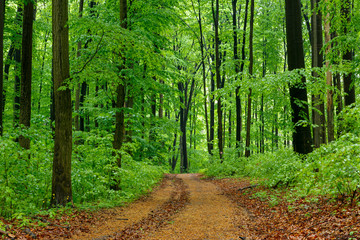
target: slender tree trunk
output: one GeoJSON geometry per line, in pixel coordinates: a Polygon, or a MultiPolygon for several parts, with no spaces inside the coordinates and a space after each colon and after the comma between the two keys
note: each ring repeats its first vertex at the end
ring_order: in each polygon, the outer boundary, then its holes
{"type": "MultiPolygon", "coordinates": [[[[241,142],[242,121],[242,116],[241,118],[242,113],[241,106],[241,101],[239,93],[240,89],[239,85],[236,89],[236,93],[237,115],[237,143],[240,144],[241,142]]],[[[244,69],[246,54],[245,56],[246,38],[247,21],[248,15],[248,10],[249,0],[246,0],[245,13],[243,30],[242,49],[242,62],[240,68],[240,72],[242,72],[243,74],[244,69]]],[[[240,153],[242,152],[238,151],[239,156],[242,154],[240,153]]]]}
{"type": "MultiPolygon", "coordinates": [[[[159,100],[159,111],[158,115],[159,113],[159,118],[163,118],[163,111],[164,97],[163,93],[160,93],[159,100]]],[[[161,83],[159,84],[164,84],[164,81],[162,80],[158,81],[161,83]]]]}
{"type": "Polygon", "coordinates": [[[13,107],[14,115],[13,123],[14,127],[17,127],[19,122],[20,101],[20,86],[21,82],[20,78],[21,74],[21,52],[20,48],[16,48],[14,54],[14,70],[15,74],[14,85],[14,103],[13,107]]]}
{"type": "Polygon", "coordinates": [[[210,140],[210,151],[211,155],[213,154],[212,151],[214,148],[215,127],[215,99],[213,94],[215,90],[215,86],[214,75],[212,71],[211,72],[211,76],[210,89],[211,93],[210,98],[210,140]]]}
{"type": "MultiPolygon", "coordinates": [[[[26,128],[30,128],[31,110],[31,93],[32,71],[32,45],[33,27],[34,7],[33,3],[31,2],[25,3],[23,20],[22,49],[21,72],[21,88],[20,105],[20,109],[19,124],[26,128]]],[[[25,149],[30,149],[30,139],[21,135],[19,138],[19,145],[25,149]]]]}
{"type": "Polygon", "coordinates": [[[204,38],[205,38],[203,34],[202,23],[201,4],[200,0],[198,0],[198,5],[199,9],[198,16],[198,20],[200,35],[200,43],[201,57],[202,73],[203,87],[204,99],[205,115],[206,133],[207,145],[208,153],[211,154],[211,148],[210,133],[209,129],[208,112],[207,96],[206,85],[206,73],[205,58],[204,47],[205,49],[204,38]]]}
{"type": "MultiPolygon", "coordinates": [[[[301,83],[293,84],[290,87],[290,101],[293,112],[292,117],[292,121],[295,127],[295,130],[293,134],[293,143],[294,151],[302,154],[306,154],[312,151],[312,143],[310,127],[307,125],[305,126],[297,124],[299,121],[308,119],[309,113],[307,104],[298,105],[297,101],[307,102],[307,90],[305,85],[306,81],[305,77],[302,77],[301,83]]],[[[288,67],[290,71],[297,69],[301,69],[305,68],[303,44],[302,39],[302,30],[301,11],[300,0],[285,0],[286,18],[286,29],[288,57],[288,67]]]]}
{"type": "Polygon", "coordinates": [[[39,90],[38,110],[38,114],[40,114],[41,107],[42,93],[43,82],[44,74],[45,62],[47,50],[47,44],[49,33],[50,32],[46,32],[45,34],[44,41],[44,46],[42,59],[41,72],[41,76],[39,90]]]}
{"type": "MultiPolygon", "coordinates": [[[[9,78],[9,75],[11,63],[14,57],[14,50],[15,52],[14,44],[12,43],[9,50],[5,61],[4,72],[4,82],[8,82],[9,78]]],[[[6,91],[3,87],[2,107],[2,111],[3,113],[5,109],[6,99],[6,91]]]]}
{"type": "MultiPolygon", "coordinates": [[[[326,62],[326,68],[328,69],[326,73],[326,82],[328,86],[327,93],[327,128],[328,142],[332,142],[335,138],[334,123],[334,110],[333,97],[333,93],[332,86],[333,88],[332,74],[330,70],[329,69],[330,65],[330,61],[328,59],[326,62]]],[[[326,14],[324,22],[325,42],[328,46],[326,48],[324,53],[329,54],[331,50],[331,46],[329,43],[331,39],[330,26],[330,14],[327,7],[327,9],[326,14]]],[[[326,0],[326,3],[329,4],[330,0],[326,0]]]]}
{"type": "MultiPolygon", "coordinates": [[[[83,108],[85,100],[85,98],[87,90],[87,83],[85,82],[83,82],[79,85],[81,85],[80,92],[79,104],[79,108],[83,108]]],[[[79,120],[79,130],[81,131],[85,131],[85,119],[84,108],[81,112],[79,120]]]]}
{"type": "MultiPolygon", "coordinates": [[[[220,58],[220,54],[219,49],[220,45],[219,34],[219,0],[215,0],[215,9],[214,6],[214,0],[212,0],[212,7],[214,24],[215,34],[215,73],[217,89],[221,89],[222,88],[221,84],[221,80],[220,65],[221,65],[220,58]]],[[[223,157],[223,138],[222,109],[222,103],[221,96],[218,96],[217,106],[218,122],[218,146],[220,159],[224,158],[223,157]]]]}
{"type": "MultiPolygon", "coordinates": [[[[250,19],[250,26],[249,47],[249,75],[251,79],[253,76],[253,63],[254,65],[253,56],[253,40],[254,12],[254,0],[251,0],[251,5],[250,10],[251,8],[250,19]]],[[[249,157],[250,155],[250,147],[251,135],[250,137],[251,131],[251,112],[252,90],[253,89],[249,88],[248,99],[248,105],[247,109],[248,109],[247,115],[246,136],[245,157],[249,157]]]]}
{"type": "Polygon", "coordinates": [[[3,136],[3,112],[4,106],[3,106],[5,102],[3,100],[4,91],[3,82],[4,77],[3,74],[3,69],[4,61],[3,63],[4,51],[4,31],[5,11],[5,0],[0,0],[0,137],[3,136]]]}
{"type": "MultiPolygon", "coordinates": [[[[311,0],[311,7],[312,13],[311,20],[312,32],[311,30],[312,40],[311,44],[312,46],[312,68],[319,68],[323,67],[323,56],[322,52],[323,42],[322,17],[320,10],[318,12],[319,0],[311,0]]],[[[313,128],[313,135],[314,147],[317,148],[322,144],[326,142],[325,138],[326,134],[324,127],[325,125],[325,118],[324,105],[323,100],[320,94],[312,95],[312,103],[313,107],[312,114],[314,127],[313,128]]],[[[321,81],[317,79],[320,77],[316,69],[312,74],[316,81],[321,81]]]]}
{"type": "MultiPolygon", "coordinates": [[[[126,95],[125,82],[124,76],[120,75],[119,77],[122,78],[122,83],[118,85],[116,90],[117,98],[115,108],[116,106],[116,118],[114,138],[113,145],[114,150],[116,151],[121,149],[123,143],[125,130],[125,117],[123,107],[124,109],[126,95]]],[[[125,29],[127,28],[127,0],[120,0],[120,26],[125,29]]],[[[115,190],[121,190],[120,183],[120,179],[114,179],[114,184],[110,187],[115,190]]],[[[121,155],[117,153],[117,167],[121,168],[121,155]]],[[[121,70],[126,66],[119,66],[119,73],[121,74],[121,70]]],[[[126,62],[123,56],[123,65],[126,62]]]]}
{"type": "MultiPolygon", "coordinates": [[[[344,98],[345,102],[345,106],[348,106],[354,103],[355,103],[355,85],[353,79],[353,73],[351,72],[344,75],[344,90],[345,96],[344,98]]],[[[349,27],[351,20],[351,9],[352,5],[350,0],[342,0],[341,9],[341,16],[343,28],[343,32],[344,36],[348,34],[350,31],[349,32],[349,27]]],[[[353,60],[353,52],[351,49],[347,49],[344,54],[343,56],[343,60],[348,62],[352,62],[353,60]]]]}
{"type": "MultiPolygon", "coordinates": [[[[235,77],[235,82],[238,78],[238,76],[237,76],[240,72],[240,67],[238,51],[238,40],[237,13],[237,0],[232,0],[232,17],[233,23],[232,21],[233,31],[233,52],[234,58],[235,72],[236,76],[235,77]]],[[[237,150],[240,146],[241,138],[241,101],[239,93],[241,87],[237,86],[235,91],[236,109],[236,146],[237,150]]],[[[245,21],[246,23],[246,18],[245,21]]]]}
{"type": "MultiPolygon", "coordinates": [[[[75,127],[76,131],[79,131],[80,129],[79,119],[80,109],[80,94],[81,84],[78,84],[76,88],[75,108],[75,112],[78,113],[75,115],[74,122],[75,127]]],[[[79,3],[79,18],[82,18],[83,14],[83,10],[84,0],[80,0],[79,3]]],[[[82,45],[81,41],[79,41],[77,47],[78,47],[77,52],[77,57],[79,58],[81,55],[81,51],[82,45]]]]}
{"type": "Polygon", "coordinates": [[[181,132],[180,143],[181,160],[180,165],[180,172],[183,173],[188,171],[188,164],[187,143],[187,133],[186,126],[187,122],[186,109],[186,97],[184,85],[181,81],[178,84],[178,88],[180,92],[185,94],[180,94],[180,100],[181,104],[180,109],[180,130],[181,132]]]}
{"type": "Polygon", "coordinates": [[[70,78],[69,61],[69,30],[67,26],[68,20],[68,0],[52,0],[52,17],[53,47],[53,64],[54,84],[55,118],[55,129],[54,152],[53,166],[51,206],[61,205],[65,206],[68,202],[72,202],[71,164],[72,146],[72,113],[71,92],[69,88],[63,90],[59,90],[60,87],[66,86],[66,81],[70,78]]]}
{"type": "MultiPolygon", "coordinates": [[[[20,91],[21,63],[21,55],[20,42],[18,45],[18,40],[14,40],[16,41],[14,53],[14,70],[15,74],[14,85],[14,107],[13,105],[14,116],[13,123],[14,127],[17,127],[19,122],[20,99],[20,91]]],[[[19,5],[17,9],[16,18],[15,20],[17,24],[21,25],[22,21],[23,10],[21,6],[19,5]]],[[[20,39],[21,33],[21,32],[16,32],[16,37],[20,39]]]]}

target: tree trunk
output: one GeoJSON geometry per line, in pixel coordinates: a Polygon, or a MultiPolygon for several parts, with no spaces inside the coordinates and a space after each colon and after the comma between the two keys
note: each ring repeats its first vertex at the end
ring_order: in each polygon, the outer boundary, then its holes
{"type": "MultiPolygon", "coordinates": [[[[254,12],[254,0],[251,0],[251,5],[250,10],[251,8],[250,19],[250,26],[249,47],[249,74],[250,78],[252,78],[253,72],[253,63],[254,65],[253,56],[253,40],[254,12]]],[[[245,157],[249,157],[250,155],[250,145],[251,135],[250,137],[251,131],[251,112],[252,90],[253,89],[249,88],[248,99],[248,104],[247,111],[248,109],[247,115],[246,136],[245,157]]]]}
{"type": "MultiPolygon", "coordinates": [[[[236,98],[237,118],[237,125],[236,129],[237,129],[236,137],[237,145],[238,143],[237,147],[238,149],[241,143],[242,119],[241,114],[242,114],[241,105],[241,101],[239,93],[240,89],[239,85],[236,89],[236,98]]],[[[242,62],[240,68],[240,72],[242,72],[243,74],[245,61],[246,56],[245,55],[246,35],[247,22],[248,14],[248,10],[249,0],[246,0],[245,13],[243,30],[242,49],[242,62]]],[[[240,156],[242,152],[238,151],[238,155],[240,156]]]]}
{"type": "Polygon", "coordinates": [[[208,115],[208,110],[206,84],[206,74],[205,57],[204,48],[205,48],[203,31],[202,27],[202,23],[201,6],[200,0],[198,0],[199,11],[198,14],[198,20],[200,35],[200,40],[201,60],[202,70],[203,90],[204,97],[205,117],[206,133],[207,145],[208,153],[211,154],[211,146],[209,126],[208,115]]]}
{"type": "MultiPolygon", "coordinates": [[[[319,0],[311,0],[311,8],[312,12],[311,21],[312,32],[311,30],[312,40],[311,44],[312,46],[312,68],[319,68],[323,67],[323,58],[322,49],[323,45],[322,20],[322,16],[320,10],[318,12],[319,0]]],[[[326,134],[324,127],[325,125],[325,119],[324,104],[320,94],[315,94],[317,95],[312,95],[312,103],[313,107],[312,114],[314,127],[313,128],[313,135],[314,147],[317,148],[322,144],[326,142],[325,136],[326,134]]],[[[317,79],[320,77],[316,69],[312,73],[312,74],[316,81],[321,81],[317,79]]]]}
{"type": "MultiPolygon", "coordinates": [[[[75,114],[74,123],[76,131],[78,131],[80,130],[79,117],[80,111],[79,113],[80,107],[80,94],[81,84],[78,84],[76,88],[75,108],[76,116],[75,114]]],[[[80,0],[79,5],[79,18],[82,18],[83,14],[83,10],[84,0],[80,0]]],[[[77,54],[78,59],[81,55],[81,49],[82,45],[81,41],[79,41],[77,47],[78,45],[77,54]]]]}
{"type": "MultiPolygon", "coordinates": [[[[114,150],[116,151],[121,149],[123,142],[125,130],[124,111],[122,108],[124,108],[125,102],[126,93],[125,84],[125,79],[121,74],[121,70],[126,66],[119,66],[119,70],[120,76],[118,77],[123,78],[120,85],[119,83],[116,90],[117,97],[116,106],[116,118],[114,138],[113,145],[114,150]]],[[[127,28],[127,0],[120,0],[120,26],[125,29],[127,28]]],[[[121,190],[120,183],[120,179],[114,179],[114,183],[112,184],[111,188],[115,190],[121,190]]],[[[117,167],[121,168],[121,156],[117,153],[117,167]]],[[[127,61],[123,56],[123,65],[127,61]]]]}
{"type": "Polygon", "coordinates": [[[55,129],[54,152],[53,166],[51,206],[61,205],[65,206],[67,203],[72,202],[71,166],[72,144],[72,113],[71,92],[69,88],[63,90],[59,90],[60,87],[66,86],[66,81],[69,80],[70,75],[69,66],[69,30],[67,26],[68,20],[68,0],[52,0],[52,17],[53,47],[53,63],[55,114],[55,129]]]}
{"type": "Polygon", "coordinates": [[[3,100],[3,91],[4,93],[3,80],[4,76],[3,75],[3,69],[4,61],[3,63],[4,51],[4,30],[5,10],[5,0],[0,0],[0,137],[3,136],[3,112],[4,106],[3,106],[5,102],[3,100]]]}
{"type": "Polygon", "coordinates": [[[215,86],[214,75],[212,71],[211,71],[210,92],[211,90],[210,101],[210,137],[209,141],[210,147],[210,152],[211,156],[213,154],[212,151],[214,148],[215,122],[215,99],[213,94],[215,90],[215,86]]]}
{"type": "MultiPolygon", "coordinates": [[[[20,105],[20,109],[19,124],[26,129],[30,127],[31,113],[31,93],[32,71],[32,42],[33,28],[34,8],[34,4],[30,1],[24,5],[23,27],[22,42],[22,49],[21,72],[21,86],[20,105]]],[[[19,145],[25,149],[30,149],[30,139],[21,135],[19,138],[19,145]]]]}
{"type": "Polygon", "coordinates": [[[85,131],[85,116],[83,106],[84,106],[85,98],[87,90],[87,83],[85,82],[83,82],[79,85],[81,85],[80,91],[79,104],[79,109],[82,108],[79,120],[79,130],[81,131],[85,131]]]}
{"type": "MultiPolygon", "coordinates": [[[[237,31],[238,33],[237,20],[237,0],[232,0],[232,17],[233,23],[232,21],[233,33],[233,53],[234,57],[235,77],[235,81],[238,79],[237,75],[238,75],[240,71],[238,49],[238,38],[237,31]]],[[[241,136],[241,100],[239,94],[240,87],[236,87],[235,93],[236,107],[236,146],[237,150],[240,146],[241,136]]]]}
{"type": "MultiPolygon", "coordinates": [[[[17,43],[15,43],[14,58],[14,70],[15,74],[14,85],[14,106],[13,104],[14,116],[13,123],[14,127],[17,127],[19,122],[20,99],[20,90],[21,62],[21,54],[20,43],[18,43],[18,40],[13,40],[17,43]]],[[[15,19],[16,24],[21,25],[22,21],[23,10],[21,6],[19,5],[17,9],[17,11],[15,19]]],[[[16,32],[15,34],[16,38],[20,38],[21,34],[21,32],[16,32]]]]}
{"type": "MultiPolygon", "coordinates": [[[[354,103],[355,103],[355,85],[353,79],[353,74],[354,73],[350,72],[344,75],[344,90],[345,96],[344,98],[345,106],[348,106],[354,103]]],[[[341,9],[341,18],[342,20],[343,30],[342,34],[345,36],[346,35],[350,32],[349,29],[349,25],[351,21],[351,7],[352,5],[350,0],[342,0],[341,9]]],[[[343,60],[348,62],[352,62],[353,60],[353,51],[350,49],[346,49],[345,53],[343,55],[343,60]]]]}
{"type": "MultiPolygon", "coordinates": [[[[295,130],[293,134],[293,143],[294,151],[301,154],[306,154],[312,151],[312,144],[311,133],[309,125],[298,124],[299,121],[308,119],[309,113],[307,104],[297,105],[297,101],[301,101],[307,103],[307,96],[306,81],[305,77],[302,77],[301,83],[293,84],[290,87],[290,101],[293,112],[292,115],[292,121],[295,127],[295,130]]],[[[302,39],[302,30],[301,11],[300,0],[285,0],[286,18],[286,30],[288,57],[288,67],[290,71],[297,69],[301,69],[305,68],[303,44],[302,39]]]]}
{"type": "MultiPolygon", "coordinates": [[[[214,0],[212,2],[212,8],[214,24],[215,34],[215,73],[217,89],[221,89],[222,88],[221,81],[220,64],[221,66],[220,58],[220,54],[219,49],[220,45],[219,34],[219,0],[216,0],[215,7],[214,9],[214,0]]],[[[222,113],[222,103],[221,96],[218,96],[217,106],[218,122],[218,146],[220,159],[224,158],[223,157],[223,132],[222,134],[223,129],[222,118],[223,120],[222,113]]]]}
{"type": "Polygon", "coordinates": [[[40,114],[41,106],[42,95],[42,91],[44,75],[45,62],[47,50],[47,43],[49,35],[49,32],[46,32],[45,35],[44,40],[44,44],[42,60],[40,79],[39,91],[38,108],[38,114],[40,114]]]}
{"type": "MultiPolygon", "coordinates": [[[[332,86],[333,88],[332,74],[330,70],[328,69],[326,73],[326,82],[328,86],[327,93],[327,127],[328,143],[332,142],[335,138],[334,123],[334,110],[333,97],[333,93],[332,86]]],[[[328,45],[325,50],[325,54],[329,54],[331,50],[331,46],[329,43],[331,39],[330,26],[330,20],[331,22],[330,14],[327,7],[326,15],[325,17],[324,24],[325,40],[325,44],[329,44],[328,45]]],[[[326,68],[330,68],[330,63],[328,59],[326,62],[326,68]]],[[[326,0],[327,4],[329,4],[330,0],[326,0]]]]}

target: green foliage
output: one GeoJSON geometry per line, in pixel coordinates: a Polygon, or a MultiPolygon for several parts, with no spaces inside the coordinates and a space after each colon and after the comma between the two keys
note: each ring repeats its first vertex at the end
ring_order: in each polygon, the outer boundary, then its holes
{"type": "MultiPolygon", "coordinates": [[[[258,154],[247,158],[239,158],[225,159],[223,163],[218,160],[209,160],[214,162],[201,171],[209,176],[224,177],[233,176],[250,177],[258,180],[260,183],[269,187],[276,188],[281,186],[290,187],[295,190],[295,195],[300,196],[326,194],[334,197],[349,198],[354,201],[360,188],[360,137],[353,133],[346,133],[337,140],[327,145],[322,146],[304,158],[296,154],[291,150],[280,150],[273,153],[258,154]]],[[[276,203],[276,199],[274,199],[274,204],[276,203]]]]}
{"type": "MultiPolygon", "coordinates": [[[[134,160],[124,152],[123,163],[123,168],[115,170],[121,181],[121,191],[110,190],[111,180],[110,176],[114,171],[115,158],[112,154],[112,135],[105,131],[85,133],[74,132],[74,142],[83,140],[85,144],[74,144],[72,168],[73,196],[75,205],[94,206],[115,206],[134,199],[150,190],[152,186],[160,180],[165,170],[163,167],[153,165],[152,161],[144,159],[140,162],[134,160]]],[[[28,224],[26,216],[48,208],[50,199],[51,183],[53,140],[48,127],[43,128],[43,119],[37,119],[32,127],[24,135],[32,136],[31,150],[27,151],[21,150],[18,143],[14,141],[20,133],[5,136],[0,139],[0,146],[2,150],[0,154],[0,216],[20,218],[22,224],[28,224]]]]}
{"type": "Polygon", "coordinates": [[[348,133],[339,138],[338,140],[328,145],[323,146],[310,155],[304,168],[300,173],[299,176],[301,187],[306,193],[325,194],[329,194],[333,196],[353,197],[354,192],[360,189],[360,154],[359,145],[360,137],[351,133],[348,133]]]}

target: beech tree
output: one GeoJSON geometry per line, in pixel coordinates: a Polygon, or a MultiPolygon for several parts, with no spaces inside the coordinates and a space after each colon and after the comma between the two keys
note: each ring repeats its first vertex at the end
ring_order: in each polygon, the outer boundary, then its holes
{"type": "MultiPolygon", "coordinates": [[[[32,65],[33,27],[34,9],[34,5],[32,1],[24,3],[23,29],[22,34],[22,48],[21,71],[21,86],[20,105],[20,109],[19,124],[26,128],[30,127],[31,113],[31,103],[32,69],[32,65]]],[[[20,146],[26,149],[30,149],[30,139],[21,135],[19,138],[19,142],[20,146]]]]}
{"type": "MultiPolygon", "coordinates": [[[[117,99],[116,100],[116,124],[113,143],[113,148],[116,150],[120,150],[122,146],[124,138],[125,128],[125,116],[123,108],[125,107],[125,96],[126,92],[125,87],[125,79],[121,71],[125,69],[126,58],[122,55],[120,60],[122,65],[118,67],[119,71],[119,81],[116,88],[117,99]]],[[[123,29],[127,29],[127,0],[120,0],[120,25],[123,29]]],[[[120,182],[117,178],[111,188],[116,190],[120,190],[120,182]]],[[[117,154],[117,166],[121,169],[121,155],[117,154]]]]}
{"type": "MultiPolygon", "coordinates": [[[[250,25],[249,46],[249,77],[253,79],[253,67],[254,63],[253,48],[253,35],[254,29],[254,0],[251,0],[250,13],[250,25]]],[[[245,156],[248,157],[250,156],[250,144],[251,124],[251,118],[252,98],[252,88],[249,88],[249,90],[247,102],[248,106],[247,107],[247,113],[246,134],[246,141],[245,152],[245,156]]]]}
{"type": "MultiPolygon", "coordinates": [[[[290,99],[292,110],[292,121],[294,125],[293,140],[293,147],[295,152],[303,154],[306,154],[312,151],[312,142],[310,128],[309,124],[299,122],[308,120],[309,112],[307,102],[307,90],[305,84],[306,80],[304,76],[300,76],[301,80],[294,84],[290,85],[290,99]]],[[[301,7],[300,0],[285,0],[286,22],[286,33],[288,57],[288,68],[290,71],[303,69],[305,68],[303,44],[302,40],[301,7]]]]}
{"type": "MultiPolygon", "coordinates": [[[[352,2],[349,0],[343,0],[340,2],[341,6],[341,25],[342,23],[341,30],[341,34],[346,35],[351,32],[350,31],[351,16],[352,12],[351,10],[352,8],[352,2]]],[[[345,96],[344,98],[345,106],[348,106],[356,102],[355,95],[355,90],[354,77],[353,72],[349,72],[344,75],[344,90],[345,96]]],[[[351,63],[353,60],[353,51],[350,47],[345,47],[345,50],[343,54],[343,61],[351,63]]]]}
{"type": "Polygon", "coordinates": [[[52,22],[53,44],[53,69],[54,91],[55,125],[54,148],[53,170],[52,179],[52,187],[51,206],[61,205],[65,206],[67,203],[72,202],[71,162],[72,156],[72,113],[71,92],[67,84],[70,78],[69,57],[69,39],[68,18],[68,0],[52,0],[52,22]]]}

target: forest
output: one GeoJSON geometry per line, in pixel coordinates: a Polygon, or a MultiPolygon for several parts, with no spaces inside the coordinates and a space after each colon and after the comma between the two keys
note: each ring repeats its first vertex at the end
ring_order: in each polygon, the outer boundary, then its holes
{"type": "Polygon", "coordinates": [[[324,196],[360,207],[360,109],[357,104],[359,100],[360,51],[360,2],[352,0],[188,0],[118,0],[0,0],[0,231],[6,231],[2,220],[16,219],[25,225],[31,216],[53,214],[55,207],[75,207],[81,209],[108,208],[122,205],[147,193],[168,173],[199,173],[204,176],[218,178],[233,177],[250,179],[265,188],[296,192],[291,197],[324,196]]]}

